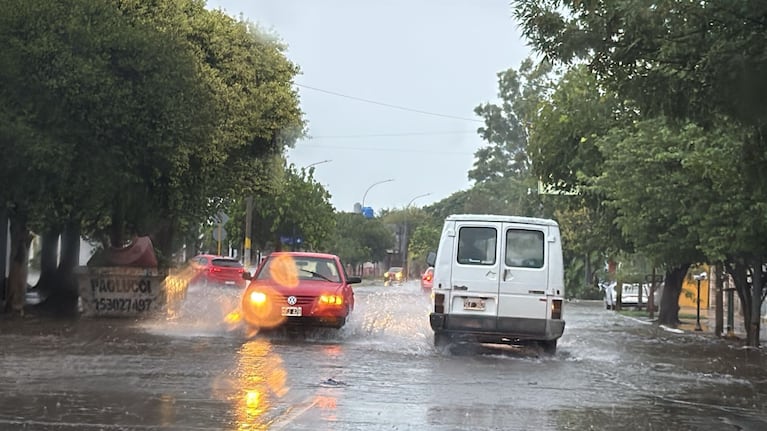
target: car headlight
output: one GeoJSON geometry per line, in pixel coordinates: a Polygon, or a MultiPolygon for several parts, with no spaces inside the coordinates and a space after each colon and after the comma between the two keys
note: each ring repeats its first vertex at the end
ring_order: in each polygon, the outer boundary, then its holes
{"type": "Polygon", "coordinates": [[[342,305],[343,303],[343,299],[341,296],[337,295],[322,295],[318,298],[321,304],[330,305],[342,305]]]}
{"type": "Polygon", "coordinates": [[[252,304],[257,305],[262,305],[266,302],[267,298],[266,294],[262,292],[256,291],[254,291],[249,294],[249,300],[252,304]]]}

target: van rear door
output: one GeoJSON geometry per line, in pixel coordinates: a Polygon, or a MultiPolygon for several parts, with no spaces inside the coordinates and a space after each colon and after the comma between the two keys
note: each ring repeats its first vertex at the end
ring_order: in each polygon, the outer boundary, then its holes
{"type": "Polygon", "coordinates": [[[503,229],[500,265],[501,271],[499,286],[498,317],[508,317],[536,319],[546,319],[548,310],[549,280],[549,243],[547,239],[550,227],[543,225],[538,225],[511,223],[503,223],[503,229]]]}
{"type": "Polygon", "coordinates": [[[495,317],[497,313],[497,305],[498,287],[500,272],[500,246],[497,240],[503,224],[499,222],[488,222],[456,221],[455,232],[459,238],[454,243],[452,270],[450,286],[452,290],[450,308],[451,314],[459,314],[472,315],[479,317],[495,317]]]}

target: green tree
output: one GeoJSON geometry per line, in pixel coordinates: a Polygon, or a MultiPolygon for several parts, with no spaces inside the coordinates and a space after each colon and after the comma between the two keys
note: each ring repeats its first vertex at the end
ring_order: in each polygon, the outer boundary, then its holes
{"type": "Polygon", "coordinates": [[[357,272],[365,262],[380,262],[386,257],[387,253],[394,245],[394,237],[391,232],[384,224],[381,218],[368,219],[359,214],[343,212],[337,212],[335,216],[335,227],[334,234],[329,241],[329,249],[335,251],[344,262],[352,266],[357,272]]]}
{"type": "MultiPolygon", "coordinates": [[[[191,236],[211,215],[264,184],[262,159],[279,154],[303,131],[303,122],[292,80],[298,69],[284,57],[282,45],[250,24],[204,8],[204,2],[194,0],[102,3],[77,0],[54,2],[10,0],[0,20],[1,64],[0,110],[0,144],[6,154],[15,154],[0,165],[5,184],[13,185],[2,191],[3,202],[12,218],[16,268],[22,268],[29,229],[43,234],[43,280],[70,280],[66,286],[72,299],[74,288],[69,276],[76,262],[80,234],[109,246],[120,246],[133,235],[151,235],[164,264],[185,236],[191,236]],[[56,260],[52,252],[61,233],[64,251],[55,278],[48,275],[56,260]]],[[[23,276],[12,276],[17,293],[23,293],[23,276]]]]}
{"type": "MultiPolygon", "coordinates": [[[[36,1],[24,2],[11,1],[3,15],[0,40],[4,41],[1,96],[5,114],[2,121],[4,153],[19,155],[11,162],[27,167],[26,172],[2,167],[3,175],[14,175],[2,201],[9,203],[17,244],[33,230],[44,234],[49,239],[64,231],[63,257],[54,278],[70,300],[74,297],[75,285],[71,271],[77,261],[80,227],[84,219],[103,226],[114,214],[109,206],[125,206],[136,202],[135,213],[146,214],[140,210],[161,197],[154,186],[166,176],[176,174],[185,143],[207,136],[213,128],[205,126],[208,114],[204,102],[209,94],[199,81],[194,62],[179,45],[146,27],[129,25],[113,5],[78,0],[52,3],[36,1]],[[126,189],[135,191],[146,199],[124,199],[126,189]],[[158,163],[151,168],[146,161],[158,163]]],[[[51,259],[46,259],[40,282],[52,280],[51,259]]],[[[54,242],[46,240],[44,246],[50,248],[54,242]]]]}
{"type": "Polygon", "coordinates": [[[330,193],[313,176],[314,169],[299,169],[280,158],[274,162],[281,164],[281,168],[276,170],[268,183],[254,197],[254,241],[263,249],[283,250],[281,237],[302,238],[303,244],[294,244],[289,247],[323,251],[328,250],[328,245],[332,235],[334,222],[334,210],[330,202],[330,193]]]}
{"type": "MultiPolygon", "coordinates": [[[[721,124],[733,125],[747,132],[738,137],[744,141],[734,146],[725,144],[726,151],[739,148],[731,159],[737,173],[748,178],[741,189],[732,189],[725,193],[728,207],[746,208],[738,217],[720,225],[715,239],[744,238],[745,233],[762,232],[765,223],[760,205],[749,206],[767,193],[767,183],[764,171],[767,116],[767,85],[761,78],[767,70],[765,15],[767,4],[756,0],[729,2],[680,2],[672,0],[654,2],[651,8],[640,2],[625,0],[580,1],[576,0],[519,0],[514,2],[515,14],[522,24],[523,31],[534,47],[552,61],[570,62],[576,60],[586,61],[611,91],[615,91],[621,98],[632,101],[643,118],[651,122],[658,118],[676,123],[653,132],[666,139],[666,132],[689,134],[699,129],[714,135],[732,135],[721,124]],[[750,224],[741,222],[756,222],[756,227],[744,228],[750,224]]],[[[747,343],[758,346],[759,310],[763,296],[764,264],[767,251],[745,240],[731,245],[738,263],[728,266],[740,287],[741,299],[749,293],[753,300],[744,300],[744,307],[751,309],[747,343]]],[[[699,232],[701,219],[696,213],[697,221],[686,220],[683,235],[699,232]]],[[[688,219],[687,207],[673,205],[680,210],[676,217],[688,219]]],[[[731,179],[709,178],[713,184],[733,184],[731,179]]],[[[644,127],[630,133],[651,134],[644,127]]],[[[680,179],[673,170],[670,180],[680,179]]],[[[706,227],[712,228],[710,218],[706,227]]]]}
{"type": "Polygon", "coordinates": [[[526,59],[521,64],[518,71],[511,69],[498,73],[499,104],[484,103],[475,108],[475,113],[484,119],[485,125],[478,130],[479,134],[489,144],[475,152],[475,161],[473,169],[469,171],[468,177],[478,183],[494,179],[514,177],[521,178],[529,174],[530,162],[528,147],[529,124],[542,98],[546,96],[551,84],[550,79],[551,66],[547,63],[534,64],[532,60],[526,59]]]}

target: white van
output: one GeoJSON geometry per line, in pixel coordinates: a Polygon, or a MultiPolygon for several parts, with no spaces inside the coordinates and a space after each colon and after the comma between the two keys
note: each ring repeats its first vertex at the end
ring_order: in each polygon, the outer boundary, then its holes
{"type": "Polygon", "coordinates": [[[561,239],[558,225],[554,220],[502,215],[478,215],[464,214],[448,216],[445,220],[437,253],[431,253],[427,260],[434,268],[432,311],[430,315],[430,323],[434,333],[435,346],[445,345],[455,339],[478,342],[517,344],[534,343],[540,344],[545,352],[553,354],[566,325],[563,316],[564,281],[561,239]]]}

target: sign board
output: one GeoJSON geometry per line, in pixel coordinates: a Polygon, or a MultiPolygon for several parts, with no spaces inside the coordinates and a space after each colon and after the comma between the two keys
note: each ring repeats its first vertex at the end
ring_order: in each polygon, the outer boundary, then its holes
{"type": "Polygon", "coordinates": [[[87,267],[81,266],[76,269],[78,280],[79,292],[82,302],[82,312],[84,316],[101,316],[124,317],[146,316],[158,312],[164,312],[166,308],[166,290],[165,281],[167,273],[150,268],[116,267],[87,267]]]}
{"type": "Polygon", "coordinates": [[[227,238],[227,233],[225,229],[220,225],[213,227],[212,237],[213,235],[214,240],[219,241],[223,241],[227,238]]]}
{"type": "Polygon", "coordinates": [[[228,215],[222,211],[219,211],[213,218],[213,219],[216,224],[225,225],[229,220],[230,219],[228,215]]]}

